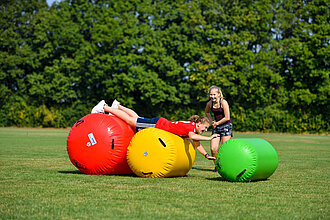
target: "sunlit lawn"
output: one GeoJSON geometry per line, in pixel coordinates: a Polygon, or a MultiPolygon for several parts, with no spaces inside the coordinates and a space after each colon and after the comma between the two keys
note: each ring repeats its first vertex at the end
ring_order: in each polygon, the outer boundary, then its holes
{"type": "MultiPolygon", "coordinates": [[[[279,166],[275,172],[268,180],[245,183],[232,183],[223,180],[218,173],[212,172],[214,165],[198,153],[193,167],[185,177],[156,179],[146,179],[130,175],[101,176],[81,174],[70,162],[66,150],[66,141],[69,129],[42,129],[0,128],[0,190],[1,194],[0,211],[0,219],[130,219],[272,219],[329,219],[330,213],[330,195],[329,191],[330,177],[330,136],[269,134],[257,134],[235,133],[234,138],[246,137],[257,138],[262,138],[270,142],[278,152],[279,158],[279,166]]],[[[209,142],[202,143],[209,150],[209,142]]]]}

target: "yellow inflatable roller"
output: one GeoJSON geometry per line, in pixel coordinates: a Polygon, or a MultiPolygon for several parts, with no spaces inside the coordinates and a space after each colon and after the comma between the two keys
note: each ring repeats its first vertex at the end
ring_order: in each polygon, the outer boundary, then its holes
{"type": "Polygon", "coordinates": [[[137,175],[141,177],[155,178],[166,177],[172,177],[185,176],[189,171],[191,169],[195,159],[195,148],[189,139],[183,138],[163,130],[155,128],[148,128],[140,131],[133,136],[127,151],[127,161],[132,171],[137,175]]]}

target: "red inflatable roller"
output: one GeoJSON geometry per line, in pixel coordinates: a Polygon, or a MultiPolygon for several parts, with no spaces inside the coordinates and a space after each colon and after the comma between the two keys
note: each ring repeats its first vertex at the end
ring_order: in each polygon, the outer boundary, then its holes
{"type": "Polygon", "coordinates": [[[72,164],[85,174],[130,174],[132,172],[127,163],[126,156],[127,148],[134,134],[134,132],[130,126],[117,117],[104,114],[95,113],[87,115],[74,124],[70,131],[67,141],[67,151],[72,164]]]}

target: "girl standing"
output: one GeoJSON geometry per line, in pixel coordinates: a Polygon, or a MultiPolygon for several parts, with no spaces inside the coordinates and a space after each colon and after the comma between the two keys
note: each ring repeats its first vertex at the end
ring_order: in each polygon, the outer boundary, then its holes
{"type": "Polygon", "coordinates": [[[207,104],[205,110],[205,114],[206,116],[212,124],[213,128],[212,134],[218,134],[219,136],[211,140],[211,145],[210,145],[212,157],[216,157],[220,142],[220,140],[222,144],[228,140],[232,137],[232,124],[230,118],[230,113],[229,106],[227,101],[223,99],[223,95],[219,87],[214,85],[210,87],[209,92],[210,100],[207,104]],[[210,112],[212,112],[215,119],[213,120],[210,112]]]}

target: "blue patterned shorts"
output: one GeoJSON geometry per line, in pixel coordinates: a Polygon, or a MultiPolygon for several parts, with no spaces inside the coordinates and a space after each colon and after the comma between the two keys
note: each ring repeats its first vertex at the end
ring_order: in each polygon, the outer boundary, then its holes
{"type": "Polygon", "coordinates": [[[230,137],[234,136],[232,134],[232,127],[233,127],[232,123],[227,123],[229,124],[220,125],[213,129],[212,134],[219,134],[221,138],[222,137],[227,136],[232,136],[230,137]]]}
{"type": "Polygon", "coordinates": [[[148,128],[154,128],[157,122],[160,118],[161,117],[157,117],[155,118],[151,118],[153,119],[147,118],[138,118],[137,121],[136,126],[136,130],[137,132],[143,129],[148,128]]]}

